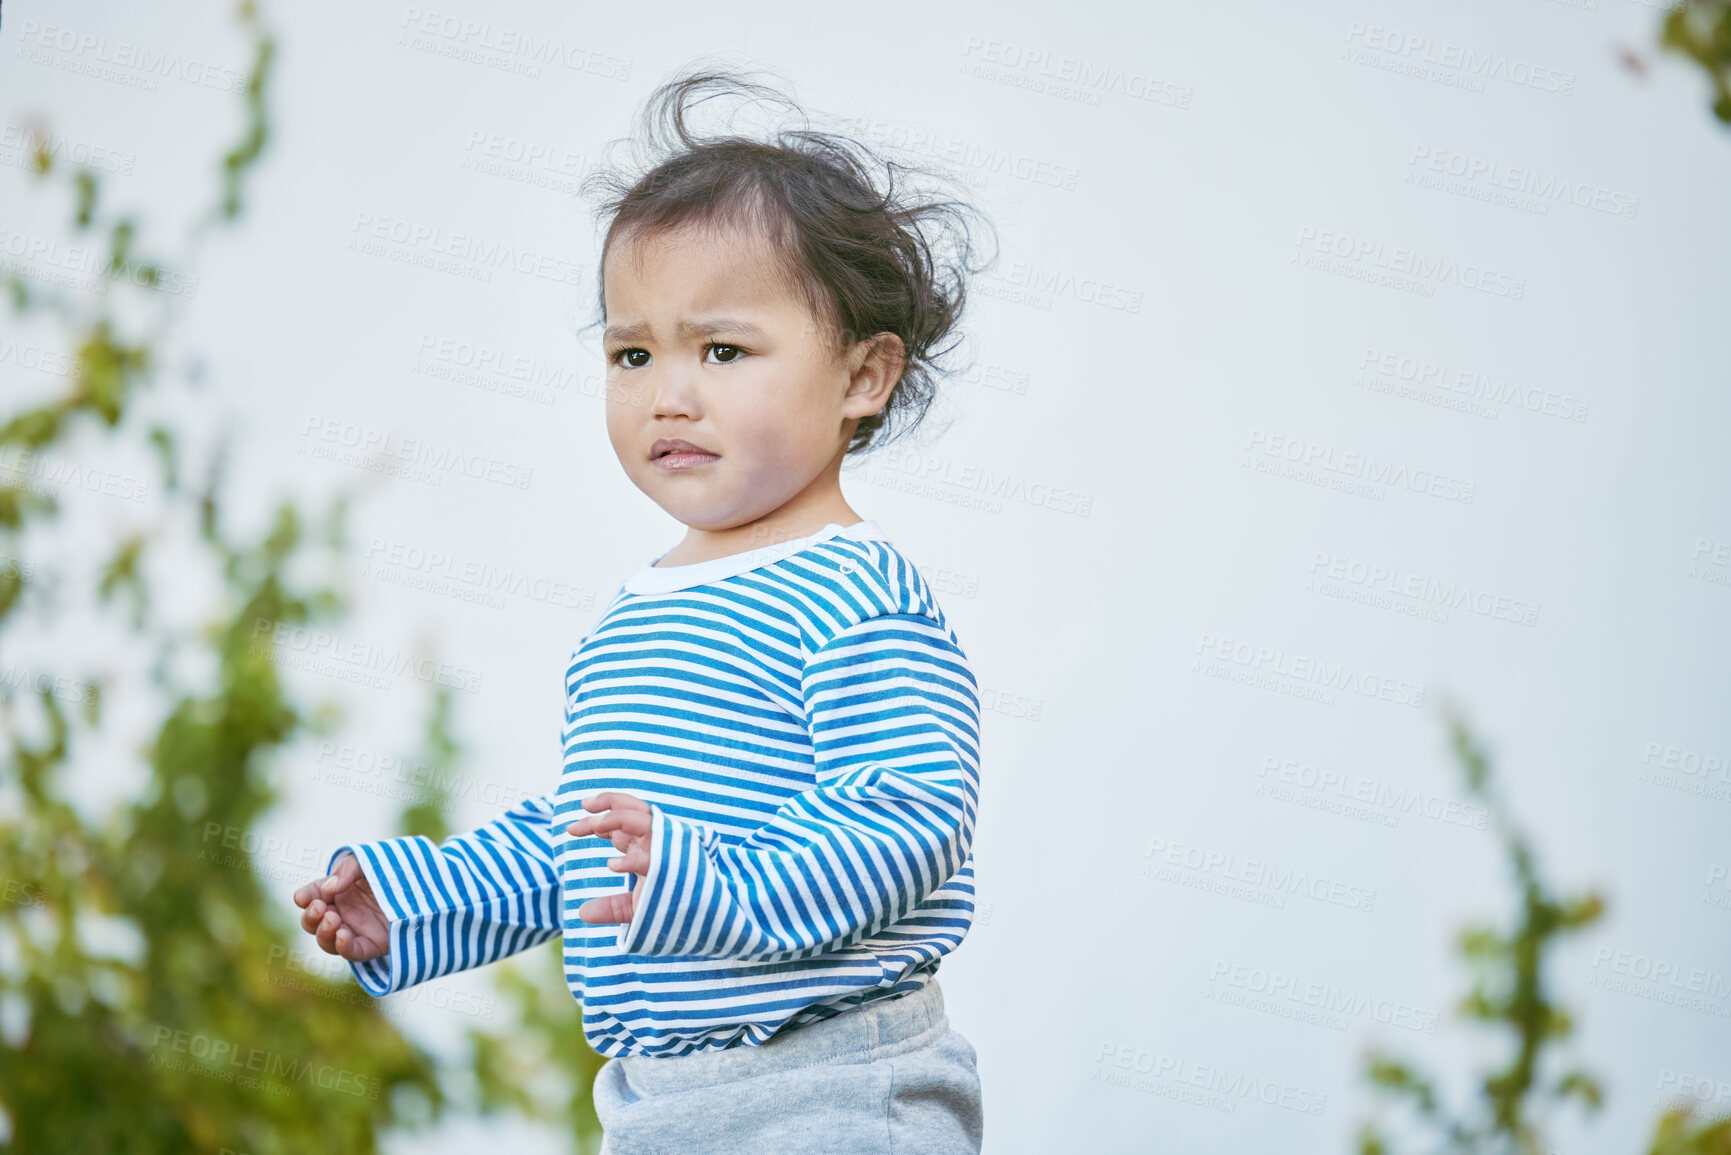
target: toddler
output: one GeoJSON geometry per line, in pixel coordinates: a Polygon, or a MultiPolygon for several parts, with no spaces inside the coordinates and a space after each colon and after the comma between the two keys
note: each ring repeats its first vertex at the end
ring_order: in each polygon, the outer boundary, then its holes
{"type": "Polygon", "coordinates": [[[964,204],[910,200],[871,179],[871,154],[845,138],[802,130],[762,139],[693,136],[687,106],[725,92],[769,90],[709,69],[674,79],[650,98],[646,137],[663,136],[665,157],[637,180],[594,177],[608,193],[598,289],[608,373],[608,439],[630,479],[689,532],[630,576],[571,655],[566,672],[562,771],[554,790],[442,844],[407,836],[341,847],[325,878],[296,892],[302,925],[376,997],[563,937],[565,971],[591,1046],[607,1057],[593,1090],[607,1152],[979,1151],[983,1122],[974,1048],[948,1024],[935,972],[971,927],[980,738],[977,687],[967,656],[918,569],[842,497],[839,467],[896,419],[924,416],[941,343],[955,331],[971,271],[964,204]],[[956,244],[953,264],[933,256],[932,226],[956,244]]]}

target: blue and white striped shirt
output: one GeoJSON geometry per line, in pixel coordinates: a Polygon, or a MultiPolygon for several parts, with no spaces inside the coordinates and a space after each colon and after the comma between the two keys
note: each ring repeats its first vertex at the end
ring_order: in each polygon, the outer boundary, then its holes
{"type": "Polygon", "coordinates": [[[566,980],[583,1007],[585,1036],[600,1054],[672,1056],[765,1042],[775,1031],[827,1018],[864,1002],[920,990],[972,925],[974,900],[972,842],[979,796],[978,686],[957,638],[919,572],[869,520],[845,528],[833,523],[810,537],[688,566],[641,569],[627,581],[572,655],[565,677],[564,767],[556,793],[529,800],[481,828],[436,845],[424,837],[395,838],[341,848],[356,853],[389,921],[389,954],[352,967],[361,986],[376,996],[505,957],[563,933],[566,980]],[[651,803],[651,864],[645,877],[608,870],[611,842],[566,834],[585,797],[603,789],[627,792],[651,803]],[[631,924],[585,924],[575,913],[585,900],[632,885],[638,893],[631,924]]]}

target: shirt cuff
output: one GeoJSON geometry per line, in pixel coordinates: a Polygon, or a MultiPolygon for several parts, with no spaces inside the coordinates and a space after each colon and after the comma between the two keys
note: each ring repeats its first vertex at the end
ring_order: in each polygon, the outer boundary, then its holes
{"type": "Polygon", "coordinates": [[[697,932],[700,912],[692,908],[693,902],[680,902],[680,894],[696,895],[695,874],[704,862],[704,829],[698,824],[677,820],[651,803],[649,867],[645,876],[627,876],[634,898],[633,919],[620,930],[619,949],[625,953],[664,956],[694,952],[695,946],[687,941],[697,932]]]}
{"type": "Polygon", "coordinates": [[[375,997],[387,995],[431,976],[426,974],[411,976],[407,962],[416,945],[412,940],[413,930],[443,908],[427,901],[406,878],[394,879],[381,849],[388,844],[413,843],[414,837],[340,846],[332,855],[326,874],[334,872],[337,863],[345,854],[356,857],[387,921],[387,954],[365,961],[350,961],[351,972],[364,991],[375,997]]]}

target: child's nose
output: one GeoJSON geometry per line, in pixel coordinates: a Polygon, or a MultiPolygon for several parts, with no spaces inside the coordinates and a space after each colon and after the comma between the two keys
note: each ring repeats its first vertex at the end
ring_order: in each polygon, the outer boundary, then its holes
{"type": "Polygon", "coordinates": [[[651,413],[655,416],[678,416],[696,418],[701,414],[698,372],[694,368],[668,367],[649,370],[654,375],[648,384],[651,398],[651,413]]]}

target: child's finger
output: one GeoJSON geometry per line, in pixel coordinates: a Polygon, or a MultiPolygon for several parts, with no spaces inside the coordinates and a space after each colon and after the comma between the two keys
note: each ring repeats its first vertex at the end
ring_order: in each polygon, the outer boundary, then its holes
{"type": "Polygon", "coordinates": [[[353,962],[363,962],[379,956],[384,952],[382,947],[366,936],[358,935],[353,935],[343,951],[343,957],[353,962]]]}
{"type": "Polygon", "coordinates": [[[300,922],[303,930],[309,933],[315,933],[320,922],[329,908],[322,899],[315,899],[304,909],[300,922]]]}
{"type": "Polygon", "coordinates": [[[366,961],[382,953],[381,949],[368,938],[355,934],[345,926],[336,932],[335,939],[338,955],[346,960],[356,962],[366,961]]]}
{"type": "Polygon", "coordinates": [[[597,837],[613,842],[618,849],[624,849],[618,839],[633,837],[628,833],[620,830],[610,823],[605,826],[597,826],[598,819],[584,819],[567,826],[568,833],[576,837],[597,837]]]}
{"type": "Polygon", "coordinates": [[[592,812],[598,812],[611,809],[628,810],[639,810],[647,814],[649,807],[648,803],[632,795],[614,791],[602,791],[585,799],[583,803],[584,808],[592,812]]]}
{"type": "Polygon", "coordinates": [[[618,828],[618,824],[613,818],[613,812],[608,812],[598,816],[580,819],[567,826],[567,832],[576,837],[608,837],[611,831],[618,828]]]}
{"type": "Polygon", "coordinates": [[[319,883],[320,890],[328,897],[346,890],[360,875],[358,859],[351,855],[345,855],[336,865],[330,874],[319,883]]]}
{"type": "Polygon", "coordinates": [[[579,908],[578,915],[581,920],[591,924],[630,923],[632,916],[632,893],[623,892],[591,899],[579,908]]]}
{"type": "Polygon", "coordinates": [[[327,911],[325,918],[320,922],[315,936],[321,948],[332,955],[337,953],[335,934],[342,925],[342,921],[335,909],[327,911]]]}
{"type": "Polygon", "coordinates": [[[629,872],[641,874],[646,874],[650,864],[648,851],[640,849],[632,849],[623,855],[609,860],[609,868],[618,872],[629,872]]]}
{"type": "Polygon", "coordinates": [[[639,811],[611,810],[590,819],[579,821],[588,823],[587,829],[592,834],[604,836],[616,830],[622,830],[631,835],[642,836],[649,834],[651,826],[651,815],[647,810],[639,811]]]}

